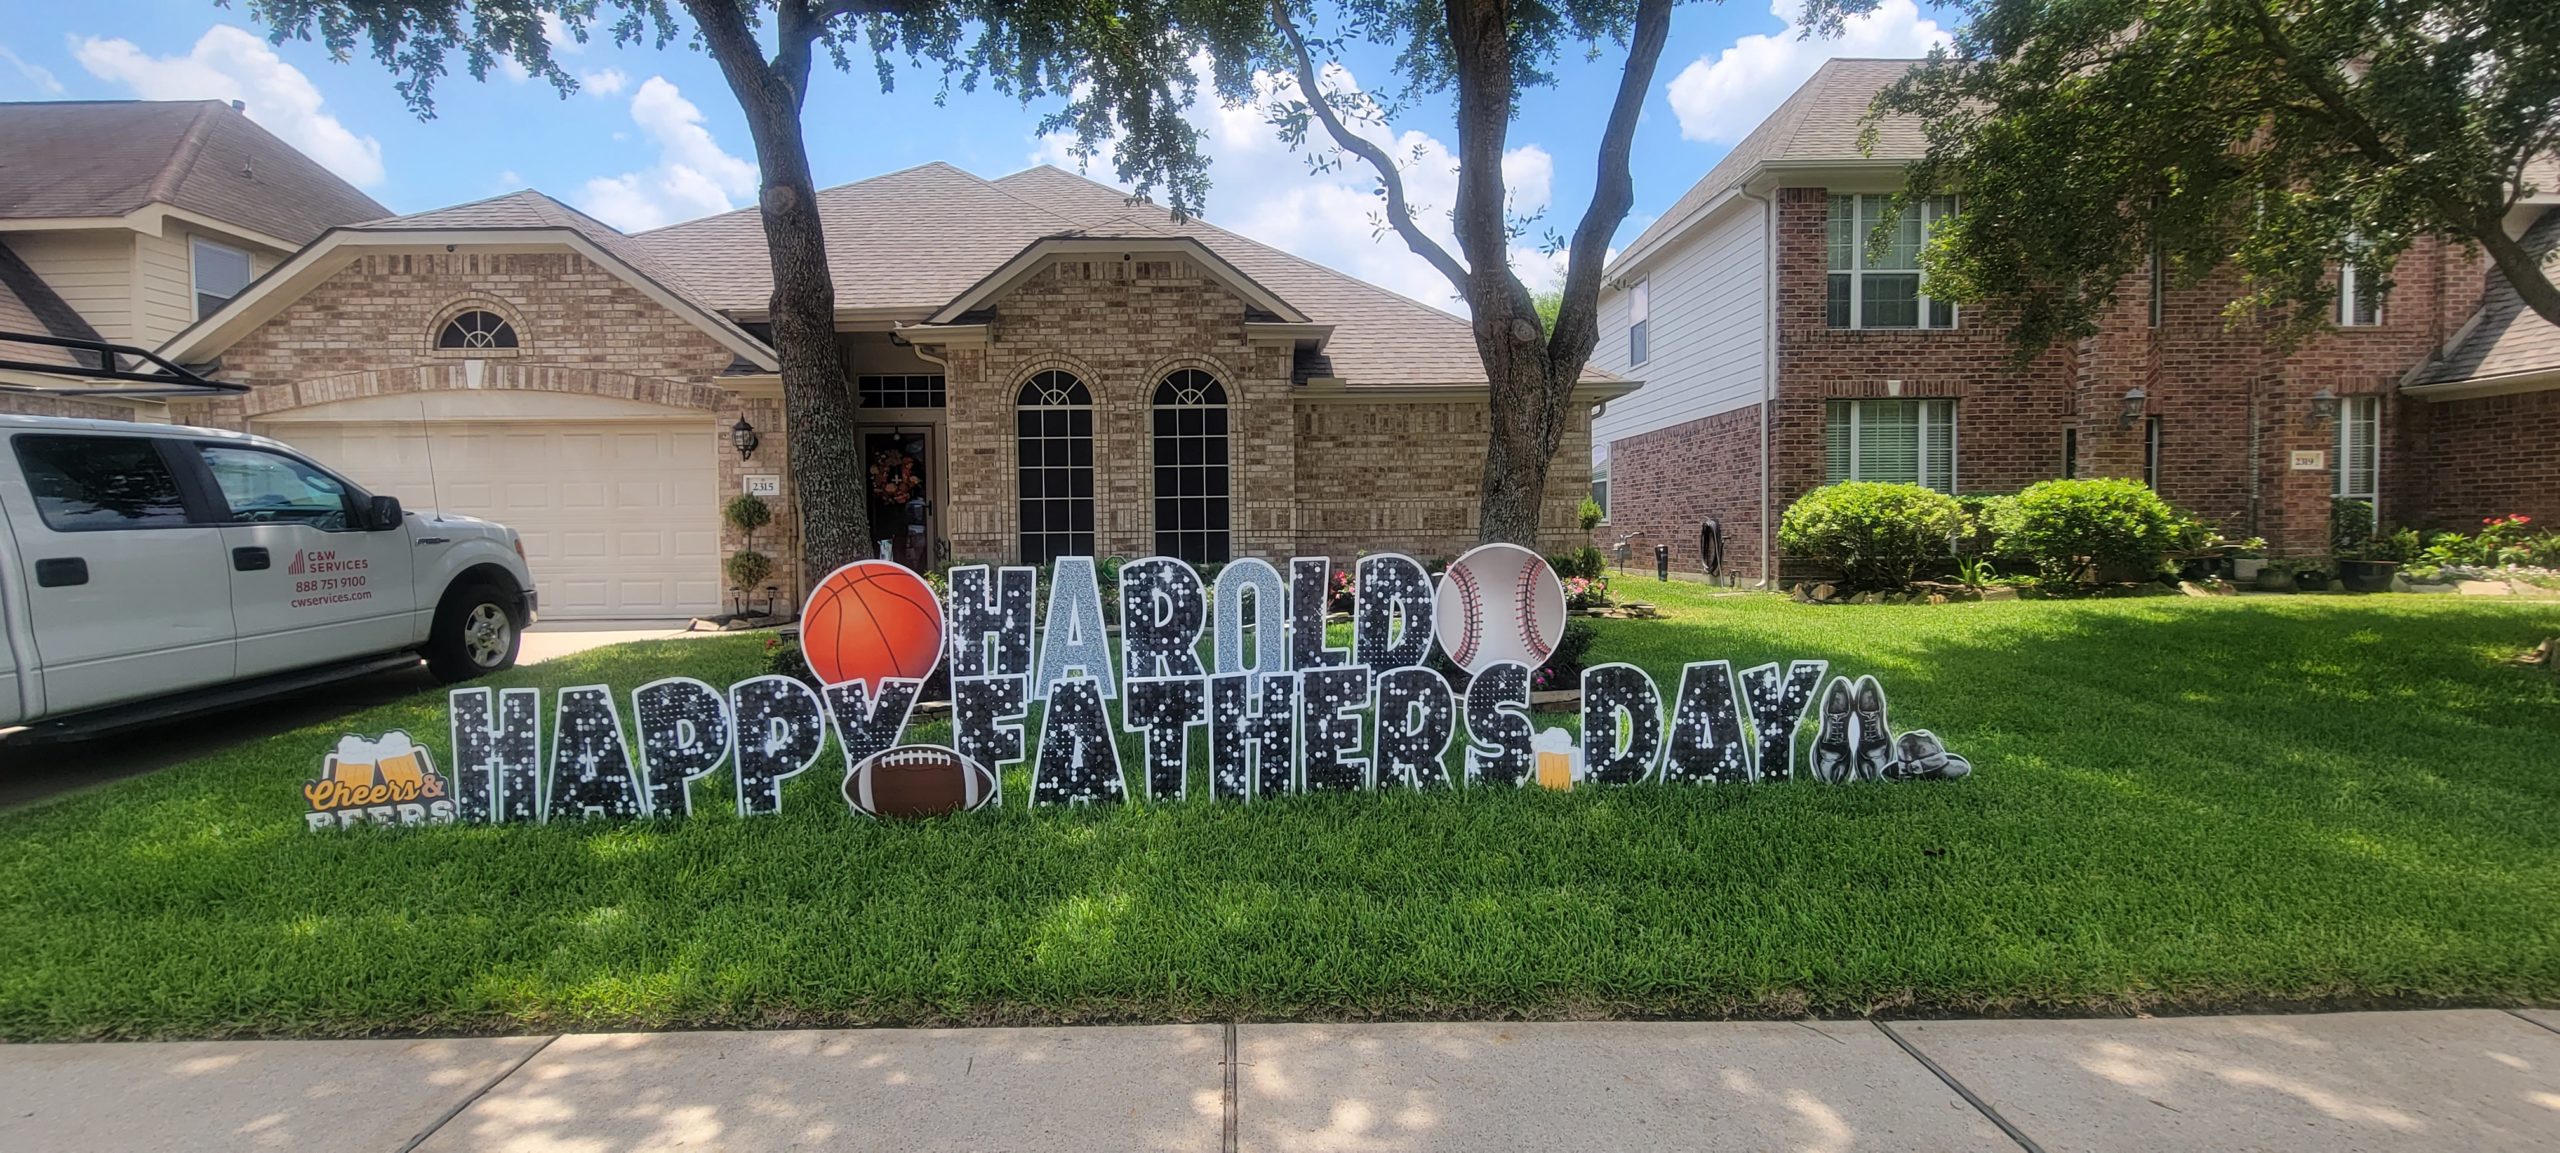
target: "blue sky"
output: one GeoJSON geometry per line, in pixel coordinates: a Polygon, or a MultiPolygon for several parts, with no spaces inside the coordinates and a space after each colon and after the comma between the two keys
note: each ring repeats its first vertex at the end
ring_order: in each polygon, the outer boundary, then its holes
{"type": "MultiPolygon", "coordinates": [[[[110,0],[41,6],[10,0],[16,13],[0,27],[0,100],[224,98],[246,101],[249,115],[399,212],[417,211],[533,186],[631,231],[752,204],[755,180],[750,138],[715,66],[680,41],[664,50],[564,43],[559,60],[587,84],[565,101],[540,81],[495,72],[484,84],[456,74],[439,85],[436,120],[418,121],[394,92],[390,74],[366,57],[336,64],[315,44],[268,46],[243,12],[204,0],[110,0]]],[[[1799,41],[1789,22],[1798,0],[1681,6],[1639,129],[1635,153],[1636,207],[1617,237],[1623,245],[1672,202],[1827,56],[1914,56],[1944,34],[1928,9],[1893,0],[1838,40],[1799,41]]],[[[1256,111],[1205,105],[1193,112],[1214,161],[1207,219],[1442,307],[1457,307],[1444,281],[1393,238],[1373,237],[1370,185],[1359,166],[1319,176],[1277,142],[1256,111]]],[[[1069,167],[1062,141],[1040,139],[1036,125],[1047,108],[981,92],[934,103],[938,77],[905,71],[895,94],[882,94],[865,60],[851,73],[824,73],[807,102],[807,133],[815,176],[823,187],[940,159],[990,178],[1048,159],[1069,167]]],[[[1518,206],[1552,205],[1543,224],[1568,233],[1589,196],[1597,137],[1615,86],[1620,56],[1585,65],[1575,53],[1556,88],[1528,93],[1506,163],[1518,206]]],[[[1420,146],[1427,157],[1407,178],[1417,203],[1445,208],[1454,181],[1443,158],[1456,137],[1446,105],[1413,108],[1396,122],[1398,153],[1420,146]]],[[[1387,77],[1387,55],[1370,51],[1345,61],[1353,80],[1387,77]]],[[[1533,285],[1553,280],[1549,262],[1524,246],[1514,260],[1533,285]]],[[[1091,175],[1110,180],[1106,160],[1091,175]]]]}

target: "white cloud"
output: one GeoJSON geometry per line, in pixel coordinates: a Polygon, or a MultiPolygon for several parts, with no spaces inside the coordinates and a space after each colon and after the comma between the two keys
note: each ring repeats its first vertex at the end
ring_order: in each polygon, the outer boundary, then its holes
{"type": "MultiPolygon", "coordinates": [[[[1268,103],[1297,93],[1293,77],[1267,74],[1260,78],[1261,98],[1246,107],[1226,107],[1207,97],[1188,116],[1205,134],[1201,148],[1212,160],[1212,186],[1203,215],[1209,222],[1448,311],[1465,312],[1448,280],[1383,224],[1383,205],[1367,162],[1346,153],[1335,170],[1310,174],[1305,154],[1289,151],[1263,116],[1268,103]]],[[[1443,141],[1420,131],[1395,132],[1374,122],[1353,127],[1403,162],[1402,180],[1417,223],[1454,255],[1457,250],[1448,213],[1456,198],[1456,158],[1443,141]]],[[[1552,193],[1553,157],[1531,143],[1506,152],[1503,169],[1515,216],[1545,210],[1552,193]]],[[[1530,247],[1548,223],[1543,221],[1512,250],[1512,265],[1535,292],[1561,283],[1562,263],[1530,247]]],[[[1043,137],[1030,160],[1076,171],[1069,135],[1043,137]]],[[[1340,91],[1356,88],[1355,77],[1338,65],[1327,68],[1324,79],[1340,91]]],[[[1107,143],[1089,176],[1110,181],[1107,143]]],[[[1310,144],[1330,144],[1321,125],[1310,127],[1310,144]]],[[[1207,61],[1194,61],[1207,90],[1207,61]]]]}
{"type": "Polygon", "coordinates": [[[579,208],[624,231],[638,231],[733,209],[735,198],[752,197],[759,179],[755,165],[723,150],[705,126],[700,109],[681,95],[677,86],[657,75],[641,83],[631,102],[632,119],[658,150],[657,163],[646,169],[588,180],[579,199],[579,208]]]}
{"type": "Polygon", "coordinates": [[[602,97],[621,93],[628,85],[628,76],[618,68],[608,67],[596,71],[579,74],[580,91],[591,96],[602,97]]]}
{"type": "Polygon", "coordinates": [[[1824,60],[1837,57],[1917,57],[1951,38],[1938,24],[1921,16],[1913,0],[1884,0],[1871,14],[1847,20],[1839,38],[1802,37],[1800,0],[1773,0],[1771,10],[1784,27],[1777,34],[1744,36],[1711,60],[1704,56],[1690,63],[1669,85],[1666,94],[1686,139],[1728,144],[1740,141],[1815,71],[1824,60]]]}
{"type": "Polygon", "coordinates": [[[142,98],[153,100],[215,99],[244,101],[248,117],[351,183],[371,188],[384,179],[380,144],[374,137],[357,134],[324,109],[324,97],[304,73],[281,60],[264,40],[236,26],[216,25],[208,30],[185,57],[152,57],[127,40],[91,37],[72,44],[74,56],[96,77],[126,85],[142,98]]]}
{"type": "Polygon", "coordinates": [[[0,61],[8,64],[22,77],[46,95],[61,95],[64,91],[64,87],[50,70],[25,60],[4,44],[0,44],[0,61]]]}
{"type": "Polygon", "coordinates": [[[579,38],[556,13],[544,12],[541,17],[544,36],[554,56],[580,54],[586,50],[587,43],[579,38]]]}

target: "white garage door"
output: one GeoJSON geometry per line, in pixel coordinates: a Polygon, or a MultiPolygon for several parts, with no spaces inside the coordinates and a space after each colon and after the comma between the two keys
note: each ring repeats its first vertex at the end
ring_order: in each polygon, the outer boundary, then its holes
{"type": "Polygon", "coordinates": [[[401,425],[294,422],[260,430],[296,446],[376,492],[392,495],[422,514],[437,509],[499,521],[520,531],[546,619],[673,619],[721,611],[717,514],[719,484],[711,421],[697,417],[683,421],[625,420],[584,422],[442,421],[401,425]]]}

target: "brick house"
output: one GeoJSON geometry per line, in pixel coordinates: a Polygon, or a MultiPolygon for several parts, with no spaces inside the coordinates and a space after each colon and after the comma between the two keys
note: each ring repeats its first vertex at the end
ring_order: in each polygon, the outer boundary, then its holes
{"type": "MultiPolygon", "coordinates": [[[[2421,241],[2398,261],[2388,296],[2346,291],[2336,330],[2286,353],[2222,319],[2232,285],[2127,284],[2097,336],[2018,365],[1998,321],[1926,296],[1916,253],[1942,202],[1905,216],[1891,249],[1859,258],[1859,248],[1925,141],[1914,123],[1882,122],[1871,152],[1859,142],[1871,98],[1914,62],[1835,59],[1824,66],[1612,262],[1601,306],[1600,369],[1649,381],[1642,391],[1608,404],[1594,420],[1595,488],[1607,510],[1600,536],[1670,544],[1685,562],[1695,557],[1701,522],[1722,524],[1726,572],[1764,580],[1778,517],[1803,492],[1843,478],[1908,481],[1959,494],[2009,492],[2040,480],[2073,475],[2134,477],[2235,535],[2262,535],[2283,555],[2325,553],[2334,496],[2374,499],[2385,524],[2466,527],[2493,513],[2560,514],[2560,331],[2524,309],[2479,258],[2445,242],[2421,241]]],[[[2544,180],[2509,221],[2547,254],[2560,227],[2560,180],[2544,180]]]]}
{"type": "MultiPolygon", "coordinates": [[[[856,432],[873,477],[868,511],[882,553],[919,568],[964,561],[1039,562],[1061,555],[1176,555],[1198,562],[1395,550],[1430,559],[1473,545],[1489,406],[1467,322],[1339,273],[1050,167],[988,181],[939,162],[821,191],[846,386],[859,401],[856,432]]],[[[771,287],[761,223],[752,209],[627,236],[535,191],[465,205],[328,226],[159,345],[160,354],[252,388],[224,400],[175,400],[143,416],[269,434],[412,507],[489,516],[522,530],[547,618],[669,618],[718,610],[728,597],[720,561],[748,543],[723,526],[719,508],[742,490],[766,495],[776,520],[751,543],[781,570],[752,596],[795,602],[810,575],[794,571],[797,529],[777,362],[763,329],[771,287]]],[[[1590,476],[1582,426],[1556,464],[1540,542],[1552,551],[1580,542],[1575,507],[1590,476]]],[[[1593,372],[1579,413],[1635,387],[1593,372]]]]}

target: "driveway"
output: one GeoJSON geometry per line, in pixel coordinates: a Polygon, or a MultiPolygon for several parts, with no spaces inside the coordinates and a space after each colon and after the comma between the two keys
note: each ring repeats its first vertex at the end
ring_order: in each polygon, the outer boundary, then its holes
{"type": "MultiPolygon", "coordinates": [[[[0,739],[0,810],[18,807],[119,779],[154,771],[225,748],[311,725],[439,687],[421,665],[348,679],[229,712],[192,718],[172,724],[112,733],[84,741],[32,745],[0,739]]],[[[518,663],[532,664],[611,644],[686,635],[684,621],[632,622],[542,622],[524,633],[518,663]]]]}

